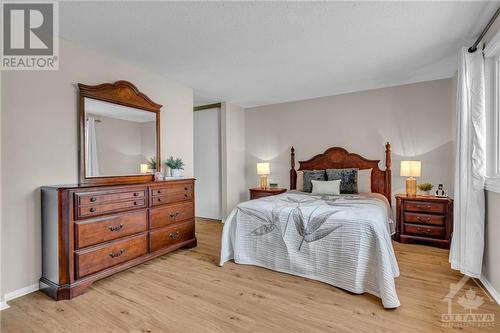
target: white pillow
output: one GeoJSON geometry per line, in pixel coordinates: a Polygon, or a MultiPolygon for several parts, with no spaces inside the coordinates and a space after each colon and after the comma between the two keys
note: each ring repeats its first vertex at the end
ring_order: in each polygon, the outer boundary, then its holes
{"type": "Polygon", "coordinates": [[[312,194],[333,195],[339,195],[340,193],[340,186],[341,180],[339,179],[340,180],[324,181],[311,180],[312,184],[312,194]]]}
{"type": "Polygon", "coordinates": [[[371,193],[371,179],[372,169],[365,169],[361,170],[358,170],[358,179],[357,181],[358,193],[371,193]]]}
{"type": "Polygon", "coordinates": [[[303,171],[297,171],[296,186],[296,190],[299,191],[303,191],[303,184],[304,186],[303,178],[304,174],[303,171]]]}

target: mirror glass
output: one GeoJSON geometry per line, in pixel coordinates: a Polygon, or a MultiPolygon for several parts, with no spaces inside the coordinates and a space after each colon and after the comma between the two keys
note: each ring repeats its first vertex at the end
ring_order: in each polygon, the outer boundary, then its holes
{"type": "Polygon", "coordinates": [[[156,166],[156,113],[84,97],[85,123],[85,169],[86,177],[92,177],[115,176],[149,174],[153,173],[156,166]]]}

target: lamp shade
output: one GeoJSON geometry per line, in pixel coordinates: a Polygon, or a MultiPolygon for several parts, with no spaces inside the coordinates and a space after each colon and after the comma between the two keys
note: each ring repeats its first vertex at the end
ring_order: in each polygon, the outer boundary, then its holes
{"type": "Polygon", "coordinates": [[[420,177],[421,175],[421,161],[401,161],[400,176],[407,177],[420,177]]]}
{"type": "Polygon", "coordinates": [[[266,162],[264,163],[257,163],[257,174],[260,175],[269,175],[270,173],[270,164],[266,162]]]}

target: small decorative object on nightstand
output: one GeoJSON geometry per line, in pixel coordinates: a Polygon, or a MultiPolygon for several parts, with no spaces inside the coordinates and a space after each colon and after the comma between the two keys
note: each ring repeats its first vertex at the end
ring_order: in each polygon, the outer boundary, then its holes
{"type": "Polygon", "coordinates": [[[424,195],[430,195],[430,192],[434,186],[430,183],[429,183],[425,182],[427,183],[422,183],[418,184],[418,187],[420,191],[424,192],[424,195]]]}
{"type": "Polygon", "coordinates": [[[397,206],[396,211],[397,217],[396,232],[394,236],[394,240],[404,243],[410,243],[414,242],[423,243],[448,249],[450,247],[453,222],[453,201],[450,197],[422,196],[409,197],[403,193],[396,195],[397,206]]]}
{"type": "Polygon", "coordinates": [[[438,188],[439,189],[435,191],[435,195],[438,197],[447,197],[448,195],[448,191],[444,190],[443,185],[444,184],[439,184],[438,188]]]}
{"type": "Polygon", "coordinates": [[[253,188],[249,190],[250,192],[250,198],[251,200],[269,196],[271,196],[283,193],[287,191],[288,190],[284,188],[280,188],[276,187],[277,188],[268,188],[264,189],[260,188],[253,188]]]}

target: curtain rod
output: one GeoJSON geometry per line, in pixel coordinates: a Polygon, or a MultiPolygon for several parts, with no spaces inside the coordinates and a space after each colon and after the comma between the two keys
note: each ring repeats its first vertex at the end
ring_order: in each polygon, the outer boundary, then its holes
{"type": "Polygon", "coordinates": [[[477,49],[478,44],[479,44],[487,32],[493,24],[496,19],[500,13],[500,6],[496,11],[495,13],[486,26],[483,30],[478,38],[475,42],[468,50],[469,53],[474,53],[477,49]]]}

